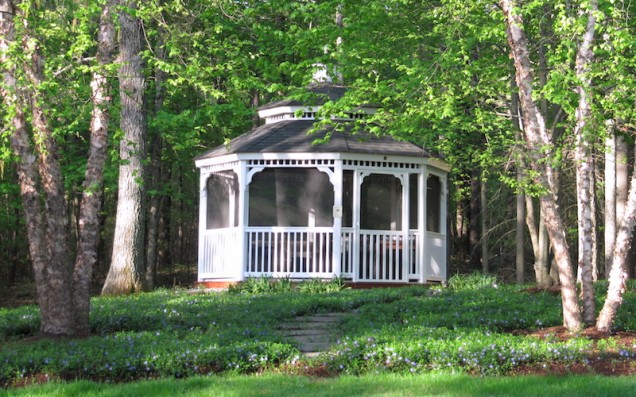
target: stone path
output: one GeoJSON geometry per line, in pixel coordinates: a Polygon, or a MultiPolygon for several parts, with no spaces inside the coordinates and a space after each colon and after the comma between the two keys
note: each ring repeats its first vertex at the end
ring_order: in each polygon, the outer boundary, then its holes
{"type": "Polygon", "coordinates": [[[295,341],[299,349],[305,356],[312,357],[328,350],[334,344],[335,344],[340,336],[338,326],[340,319],[348,313],[325,313],[308,316],[298,316],[288,323],[282,325],[280,328],[281,333],[286,337],[295,341]]]}

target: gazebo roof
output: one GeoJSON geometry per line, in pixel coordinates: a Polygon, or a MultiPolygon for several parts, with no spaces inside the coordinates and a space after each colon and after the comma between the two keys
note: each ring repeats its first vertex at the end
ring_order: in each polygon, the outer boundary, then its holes
{"type": "Polygon", "coordinates": [[[316,120],[285,120],[274,123],[260,126],[231,140],[228,145],[221,145],[197,157],[196,160],[202,160],[232,154],[255,153],[350,153],[391,155],[430,158],[429,152],[425,149],[412,143],[404,141],[399,141],[390,136],[378,136],[366,133],[351,133],[352,122],[348,121],[338,122],[349,124],[344,126],[344,131],[338,131],[336,126],[331,126],[311,134],[316,120]],[[332,133],[330,139],[324,143],[314,143],[315,140],[324,138],[328,133],[332,133]]]}

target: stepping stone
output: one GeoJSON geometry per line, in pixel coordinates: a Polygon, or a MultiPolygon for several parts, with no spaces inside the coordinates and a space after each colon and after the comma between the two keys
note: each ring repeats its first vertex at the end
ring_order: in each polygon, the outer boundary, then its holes
{"type": "Polygon", "coordinates": [[[348,313],[326,313],[317,315],[303,316],[297,316],[291,323],[282,324],[279,328],[284,336],[290,338],[297,344],[299,349],[305,356],[310,357],[316,356],[322,352],[329,350],[332,345],[337,341],[337,326],[339,319],[348,313]]]}

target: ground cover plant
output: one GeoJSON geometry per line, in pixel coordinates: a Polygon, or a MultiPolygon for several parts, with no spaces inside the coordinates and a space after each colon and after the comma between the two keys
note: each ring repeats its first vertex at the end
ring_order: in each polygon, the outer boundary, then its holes
{"type": "Polygon", "coordinates": [[[560,298],[553,293],[487,282],[454,282],[448,287],[419,287],[311,292],[318,288],[292,288],[284,292],[242,293],[165,290],[125,297],[93,298],[91,324],[92,335],[86,339],[56,340],[38,338],[37,309],[32,306],[0,309],[0,385],[9,387],[54,379],[72,380],[83,379],[116,382],[169,377],[175,378],[224,373],[260,373],[268,371],[321,376],[345,374],[392,373],[399,374],[449,372],[476,375],[499,375],[523,373],[614,372],[623,374],[635,372],[636,342],[631,336],[636,330],[636,321],[631,314],[636,308],[636,294],[631,284],[617,322],[617,335],[599,340],[585,334],[564,338],[561,325],[560,298]],[[344,312],[338,332],[343,337],[328,351],[312,359],[303,357],[294,342],[283,337],[279,327],[295,317],[323,312],[344,312]]]}

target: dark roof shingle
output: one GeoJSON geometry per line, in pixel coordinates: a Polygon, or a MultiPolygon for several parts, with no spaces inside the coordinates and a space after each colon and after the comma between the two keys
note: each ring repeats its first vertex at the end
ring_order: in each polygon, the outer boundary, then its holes
{"type": "Polygon", "coordinates": [[[390,136],[378,136],[362,133],[351,133],[351,125],[345,126],[345,131],[336,131],[334,126],[309,134],[315,124],[313,120],[286,120],[260,126],[231,140],[228,145],[220,145],[197,157],[196,160],[212,158],[230,154],[249,153],[359,153],[392,155],[418,157],[429,157],[428,151],[410,142],[399,141],[390,136]],[[324,138],[329,132],[333,133],[327,142],[314,144],[315,140],[324,138]]]}

